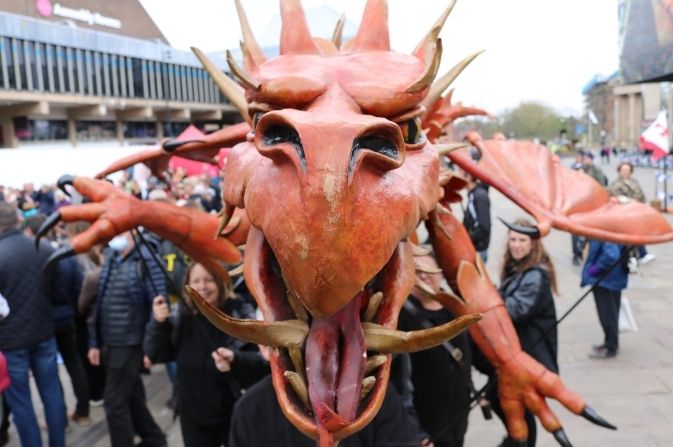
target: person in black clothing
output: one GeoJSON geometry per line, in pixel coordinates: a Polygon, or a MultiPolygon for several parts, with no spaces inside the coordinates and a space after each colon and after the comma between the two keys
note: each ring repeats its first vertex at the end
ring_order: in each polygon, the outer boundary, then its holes
{"type": "MultiPolygon", "coordinates": [[[[226,443],[229,433],[229,424],[234,405],[243,390],[269,373],[268,364],[263,358],[255,345],[239,341],[220,331],[195,309],[189,298],[179,305],[177,313],[172,317],[167,301],[162,295],[154,299],[152,319],[148,325],[144,343],[145,351],[152,362],[165,362],[175,360],[177,364],[177,402],[184,445],[189,446],[218,447],[226,443]]],[[[254,310],[250,304],[229,295],[228,290],[221,278],[208,271],[203,265],[197,263],[188,266],[186,281],[193,288],[207,301],[234,318],[254,318],[254,310]]]]}
{"type": "MultiPolygon", "coordinates": [[[[277,399],[270,375],[248,389],[235,405],[231,420],[231,427],[227,447],[287,446],[298,447],[315,447],[316,441],[306,436],[290,423],[283,413],[277,399]]],[[[419,447],[418,433],[410,422],[409,416],[394,386],[388,386],[385,397],[380,410],[370,423],[360,431],[340,441],[338,447],[419,447]]],[[[267,347],[260,347],[263,354],[268,355],[267,347]]]]}
{"type": "MultiPolygon", "coordinates": [[[[522,350],[542,364],[550,371],[558,374],[559,370],[557,358],[558,349],[554,295],[558,291],[554,266],[540,239],[539,229],[527,219],[520,219],[512,223],[503,222],[509,229],[507,247],[505,253],[500,277],[501,283],[499,290],[513,323],[521,344],[522,350]]],[[[534,447],[536,442],[536,422],[531,412],[526,410],[525,417],[528,428],[528,447],[534,447]]],[[[504,423],[505,419],[498,399],[497,386],[491,386],[488,396],[494,410],[504,423]]],[[[503,442],[502,446],[516,445],[508,436],[503,442]]],[[[493,376],[491,380],[498,381],[493,376]]]]}
{"type": "Polygon", "coordinates": [[[35,241],[21,233],[18,227],[17,208],[7,203],[0,203],[0,292],[7,300],[12,313],[0,323],[0,349],[6,357],[11,386],[5,393],[22,445],[29,446],[41,446],[41,435],[31,398],[30,383],[31,372],[41,396],[48,430],[50,446],[65,446],[66,413],[62,390],[59,385],[56,358],[57,353],[51,304],[54,268],[43,270],[46,261],[53,253],[54,249],[42,240],[35,250],[35,241]]]}
{"type": "MultiPolygon", "coordinates": [[[[77,401],[75,410],[68,418],[83,426],[89,426],[91,422],[89,415],[89,387],[83,361],[78,353],[78,343],[75,322],[75,316],[77,312],[77,301],[80,294],[83,278],[83,273],[76,257],[61,259],[58,263],[58,275],[55,279],[54,296],[52,303],[56,343],[71,381],[72,387],[77,401]]],[[[24,222],[24,234],[34,238],[47,216],[42,213],[28,217],[24,222]]]]}
{"type": "MultiPolygon", "coordinates": [[[[422,430],[426,433],[425,439],[434,443],[434,447],[459,447],[463,445],[465,434],[467,430],[469,411],[465,411],[470,406],[471,379],[470,374],[471,356],[468,335],[464,332],[449,342],[434,348],[410,354],[412,365],[413,400],[422,430]]],[[[400,313],[398,328],[405,331],[423,329],[444,324],[456,317],[447,310],[426,291],[416,285],[400,313]]],[[[417,277],[436,292],[440,290],[442,275],[438,273],[417,272],[417,277]]],[[[436,260],[430,255],[416,259],[425,266],[437,268],[436,260]]]]}
{"type": "Polygon", "coordinates": [[[131,232],[126,232],[112,239],[108,244],[111,249],[104,254],[105,259],[99,279],[96,307],[91,321],[88,358],[93,365],[103,364],[107,373],[103,399],[112,447],[128,447],[133,445],[134,431],[142,438],[142,445],[147,447],[166,446],[166,438],[148,410],[141,374],[144,362],[142,346],[146,325],[150,316],[152,299],[156,296],[165,296],[167,292],[163,272],[160,265],[156,262],[146,246],[136,247],[131,232]]]}
{"type": "Polygon", "coordinates": [[[468,173],[463,171],[462,175],[467,182],[467,187],[468,193],[467,200],[467,205],[464,211],[463,223],[475,248],[486,264],[491,232],[490,201],[488,194],[488,186],[480,182],[468,173]]]}

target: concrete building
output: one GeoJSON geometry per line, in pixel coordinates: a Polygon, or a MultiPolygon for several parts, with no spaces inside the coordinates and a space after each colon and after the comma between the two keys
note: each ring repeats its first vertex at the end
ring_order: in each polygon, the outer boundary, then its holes
{"type": "MultiPolygon", "coordinates": [[[[39,143],[68,141],[74,146],[83,141],[115,141],[121,144],[178,135],[191,121],[202,127],[214,129],[240,120],[240,115],[225,99],[192,53],[171,48],[161,32],[137,0],[116,0],[112,2],[98,2],[82,0],[62,0],[57,3],[49,0],[0,0],[0,147],[16,147],[39,143]]],[[[223,61],[217,64],[225,71],[223,61]]]]}
{"type": "Polygon", "coordinates": [[[585,98],[585,109],[587,113],[587,143],[589,147],[597,147],[603,144],[623,149],[631,149],[638,145],[640,136],[645,129],[655,120],[659,111],[666,107],[667,95],[666,89],[661,87],[666,84],[653,83],[623,84],[618,71],[609,76],[596,75],[583,87],[583,94],[585,98]]]}

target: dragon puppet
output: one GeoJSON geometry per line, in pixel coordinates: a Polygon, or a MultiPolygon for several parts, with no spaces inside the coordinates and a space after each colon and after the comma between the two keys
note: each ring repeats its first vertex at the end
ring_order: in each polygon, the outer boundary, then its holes
{"type": "Polygon", "coordinates": [[[224,206],[219,217],[165,203],[138,201],[104,181],[66,175],[58,181],[61,188],[69,184],[90,200],[87,204],[62,207],[45,222],[40,235],[60,221],[88,220],[93,224],[52,256],[51,261],[84,251],[138,225],[172,241],[196,260],[226,275],[221,263],[240,264],[242,256],[237,247],[245,244],[243,267],[245,280],[263,315],[263,321],[233,319],[205,303],[191,288],[187,290],[202,312],[222,330],[243,340],[274,347],[271,358],[272,380],[281,408],[292,425],[327,447],[367,426],[380,409],[387,386],[392,353],[420,350],[439,344],[467,328],[475,342],[498,370],[500,397],[512,438],[526,440],[525,408],[531,410],[562,445],[571,445],[545,398],[556,399],[572,412],[602,426],[611,427],[581,397],[564,386],[561,380],[523,352],[505,307],[463,227],[449,209],[465,182],[439,163],[443,157],[502,192],[535,217],[544,236],[554,227],[585,236],[625,243],[657,243],[673,239],[673,229],[656,211],[639,203],[617,203],[587,175],[564,168],[546,149],[531,143],[482,139],[474,133],[467,140],[483,154],[476,164],[462,145],[432,145],[421,125],[432,121],[426,110],[436,110],[437,122],[460,115],[434,106],[449,83],[477,54],[465,59],[436,81],[442,50],[440,31],[453,6],[453,1],[410,55],[390,51],[386,1],[368,0],[359,29],[353,39],[342,43],[339,25],[331,41],[311,37],[300,0],[281,0],[280,56],[267,59],[256,43],[240,3],[236,2],[242,30],[242,65],[228,53],[228,62],[237,83],[218,70],[199,50],[193,50],[245,121],[192,142],[167,142],[160,148],[117,162],[102,174],[142,161],[159,171],[174,154],[210,161],[220,148],[233,146],[226,163],[222,190],[224,206]],[[440,267],[452,290],[434,296],[459,318],[442,326],[413,332],[396,331],[398,312],[417,280],[414,270],[426,268],[414,259],[424,253],[415,243],[418,224],[425,224],[440,267]]]}

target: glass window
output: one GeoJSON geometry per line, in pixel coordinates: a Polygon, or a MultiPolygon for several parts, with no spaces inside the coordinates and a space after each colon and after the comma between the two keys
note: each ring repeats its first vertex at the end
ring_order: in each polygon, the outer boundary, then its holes
{"type": "Polygon", "coordinates": [[[116,123],[113,121],[76,121],[76,132],[78,141],[93,141],[114,140],[116,137],[116,123]]]}
{"type": "Polygon", "coordinates": [[[7,65],[7,39],[0,37],[0,88],[6,89],[8,88],[7,65]]]}
{"type": "Polygon", "coordinates": [[[42,141],[67,140],[67,122],[64,120],[29,119],[26,117],[18,117],[13,119],[16,137],[21,141],[42,141]]]}
{"type": "Polygon", "coordinates": [[[131,66],[133,89],[134,97],[138,98],[142,98],[144,94],[144,88],[142,68],[142,61],[134,57],[131,61],[131,66]]]}
{"type": "Polygon", "coordinates": [[[54,55],[53,46],[50,44],[46,44],[44,54],[43,77],[46,84],[45,89],[50,92],[56,92],[55,82],[56,76],[56,65],[54,62],[54,55]]]}
{"type": "Polygon", "coordinates": [[[133,139],[143,138],[146,139],[152,139],[156,138],[156,122],[124,122],[124,138],[133,139]]]}

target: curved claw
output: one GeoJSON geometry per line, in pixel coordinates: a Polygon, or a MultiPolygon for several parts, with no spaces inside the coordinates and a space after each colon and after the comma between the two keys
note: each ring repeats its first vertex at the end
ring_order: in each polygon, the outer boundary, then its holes
{"type": "Polygon", "coordinates": [[[35,236],[35,247],[37,251],[39,248],[40,239],[57,224],[61,219],[61,214],[59,211],[55,211],[45,220],[38,230],[35,236]]]}
{"type": "Polygon", "coordinates": [[[617,430],[617,427],[611,424],[597,414],[595,410],[587,405],[583,410],[581,414],[582,417],[595,424],[613,430],[617,430]]]}
{"type": "Polygon", "coordinates": [[[560,429],[553,431],[553,435],[554,437],[561,446],[566,447],[572,447],[572,445],[569,440],[565,432],[562,428],[558,428],[560,429]]]}
{"type": "Polygon", "coordinates": [[[162,148],[167,152],[171,153],[175,151],[182,146],[191,143],[205,143],[205,140],[188,140],[184,141],[174,140],[168,140],[162,143],[162,148]]]}
{"type": "Polygon", "coordinates": [[[74,176],[65,174],[67,175],[63,175],[57,180],[57,184],[58,188],[68,196],[70,196],[70,193],[66,190],[66,185],[71,185],[72,187],[75,178],[74,176]]]}
{"type": "Polygon", "coordinates": [[[47,260],[43,268],[46,269],[51,265],[55,263],[64,258],[72,256],[76,254],[75,250],[69,245],[65,244],[54,252],[47,260]]]}

